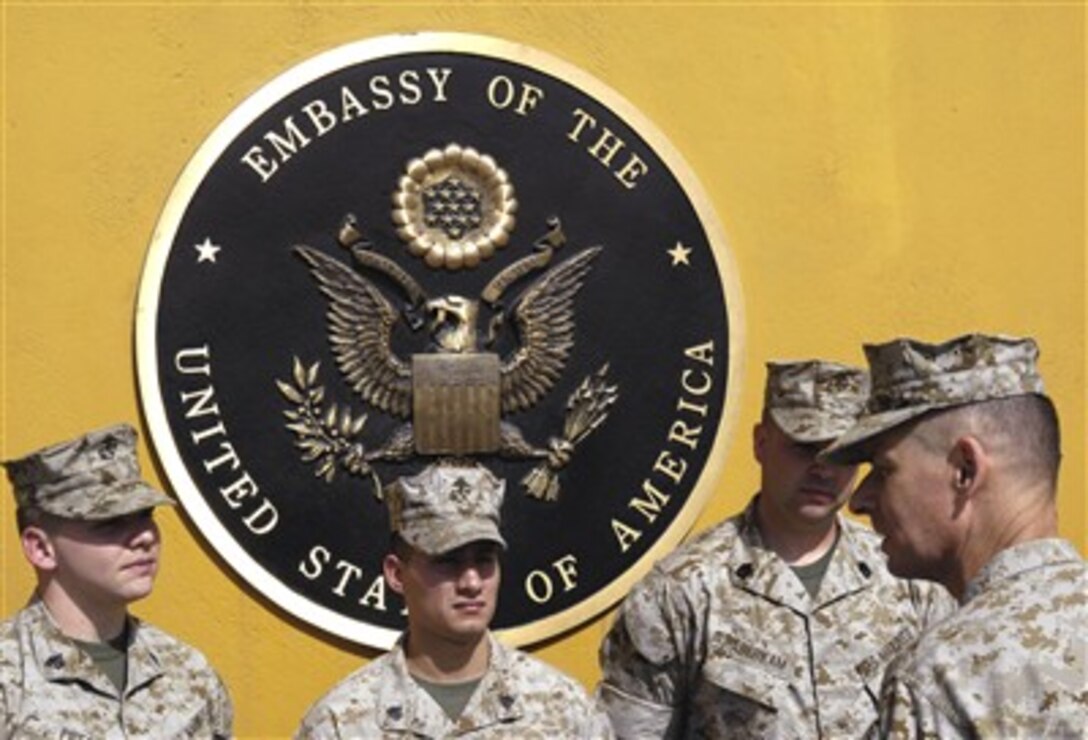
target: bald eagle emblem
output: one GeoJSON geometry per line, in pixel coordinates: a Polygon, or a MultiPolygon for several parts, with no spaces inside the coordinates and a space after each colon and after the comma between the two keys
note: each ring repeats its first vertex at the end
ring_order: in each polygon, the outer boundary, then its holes
{"type": "MultiPolygon", "coordinates": [[[[338,243],[352,254],[352,265],[311,246],[297,245],[292,250],[304,262],[327,304],[327,334],[332,356],[344,382],[369,409],[395,421],[387,438],[374,445],[365,441],[368,412],[356,413],[349,404],[327,402],[326,387],[319,382],[320,362],[305,363],[296,356],[290,380],[276,380],[280,393],[292,404],[284,413],[303,460],[314,465],[315,475],[330,483],[338,471],[371,478],[377,496],[383,489],[375,466],[408,462],[420,456],[494,456],[537,463],[522,481],[528,496],[552,502],[560,496],[559,473],[569,461],[577,444],[605,421],[618,396],[618,388],[607,383],[607,364],[583,380],[567,401],[563,431],[539,445],[529,441],[509,416],[532,409],[556,387],[575,345],[575,300],[603,247],[589,247],[553,264],[566,239],[558,218],[549,219],[547,232],[534,243],[533,253],[501,269],[478,295],[431,294],[402,266],[377,251],[350,214],[339,228],[338,243]]],[[[452,145],[411,163],[394,200],[398,234],[431,269],[470,270],[507,243],[516,207],[512,186],[490,158],[452,145]]]]}

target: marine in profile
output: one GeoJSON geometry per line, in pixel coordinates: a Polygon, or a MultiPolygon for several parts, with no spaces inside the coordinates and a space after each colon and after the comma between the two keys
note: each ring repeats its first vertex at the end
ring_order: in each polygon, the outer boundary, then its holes
{"type": "Polygon", "coordinates": [[[865,346],[873,380],[873,394],[864,415],[825,455],[840,462],[869,461],[872,469],[852,498],[852,508],[871,517],[894,575],[940,582],[960,601],[955,615],[929,631],[889,669],[882,689],[879,726],[873,732],[882,737],[1081,738],[1088,728],[1088,569],[1073,543],[1058,537],[1056,498],[1061,453],[1059,419],[1037,367],[1039,348],[1031,338],[970,334],[937,344],[906,338],[865,346]]]}
{"type": "Polygon", "coordinates": [[[884,667],[928,625],[952,609],[950,596],[938,585],[900,580],[889,573],[876,534],[839,514],[852,489],[857,467],[825,461],[817,454],[853,424],[865,403],[869,381],[863,370],[820,360],[768,363],[762,418],[753,429],[753,451],[761,471],[761,488],[743,512],[711,528],[661,561],[627,596],[601,648],[602,681],[597,694],[620,737],[742,737],[839,738],[860,736],[877,716],[877,696],[884,667]]]}
{"type": "Polygon", "coordinates": [[[17,522],[23,554],[37,576],[37,586],[27,606],[0,625],[0,737],[130,738],[231,737],[234,712],[228,692],[218,674],[199,651],[129,613],[128,605],[150,595],[160,564],[161,538],[152,511],[174,502],[142,480],[136,453],[136,432],[130,425],[120,424],[91,432],[4,463],[15,494],[17,522]]]}

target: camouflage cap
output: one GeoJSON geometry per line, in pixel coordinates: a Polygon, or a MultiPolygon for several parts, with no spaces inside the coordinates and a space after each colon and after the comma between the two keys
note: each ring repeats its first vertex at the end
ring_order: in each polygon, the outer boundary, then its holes
{"type": "Polygon", "coordinates": [[[779,427],[791,438],[802,443],[825,442],[836,438],[852,426],[865,405],[869,384],[867,374],[859,368],[818,360],[790,362],[768,362],[764,407],[779,427]]]}
{"type": "Polygon", "coordinates": [[[103,520],[162,505],[173,505],[174,501],[142,480],[136,453],[137,432],[130,424],[119,424],[90,432],[72,440],[63,442],[35,451],[21,458],[3,463],[13,487],[17,506],[21,509],[36,509],[65,519],[82,520],[103,520]]]}
{"type": "Polygon", "coordinates": [[[1043,383],[1036,366],[1038,347],[1033,339],[995,335],[969,334],[937,345],[904,338],[896,339],[883,344],[865,345],[873,386],[868,405],[857,424],[824,451],[823,455],[838,462],[869,460],[871,443],[876,436],[930,411],[1019,395],[1044,394],[1043,383]]]}
{"type": "Polygon", "coordinates": [[[505,489],[505,482],[496,477],[483,465],[456,461],[442,461],[428,466],[420,475],[400,478],[385,489],[385,498],[389,511],[391,529],[411,545],[429,555],[443,554],[474,541],[485,540],[497,543],[505,549],[506,544],[499,532],[500,511],[505,489]]]}

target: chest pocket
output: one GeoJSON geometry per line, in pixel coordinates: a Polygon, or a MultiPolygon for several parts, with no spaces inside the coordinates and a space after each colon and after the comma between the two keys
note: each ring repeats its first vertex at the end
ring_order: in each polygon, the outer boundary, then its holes
{"type": "Polygon", "coordinates": [[[824,731],[831,737],[860,737],[878,717],[879,694],[885,663],[881,657],[875,653],[853,663],[845,661],[828,661],[826,679],[819,687],[822,708],[821,718],[824,731]]]}
{"type": "Polygon", "coordinates": [[[700,686],[697,692],[689,729],[696,735],[709,736],[740,736],[765,737],[775,735],[779,724],[779,714],[785,708],[788,688],[784,679],[757,665],[727,658],[714,658],[704,664],[700,686]]]}
{"type": "Polygon", "coordinates": [[[213,733],[215,728],[211,726],[210,717],[207,711],[202,710],[190,717],[177,729],[169,736],[178,740],[193,738],[214,738],[219,736],[213,733]]]}

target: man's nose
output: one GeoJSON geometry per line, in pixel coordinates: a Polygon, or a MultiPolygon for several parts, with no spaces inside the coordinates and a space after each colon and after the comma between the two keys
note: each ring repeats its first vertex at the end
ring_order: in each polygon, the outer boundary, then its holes
{"type": "Polygon", "coordinates": [[[459,584],[463,589],[474,590],[479,589],[482,582],[482,579],[479,567],[475,564],[469,564],[464,567],[459,578],[459,584]]]}
{"type": "Polygon", "coordinates": [[[157,526],[153,520],[149,519],[138,519],[134,521],[129,533],[128,540],[133,547],[148,547],[154,545],[158,540],[159,535],[157,526]]]}
{"type": "Polygon", "coordinates": [[[809,473],[813,476],[822,479],[830,479],[835,476],[836,466],[819,458],[813,458],[809,468],[809,473]]]}

